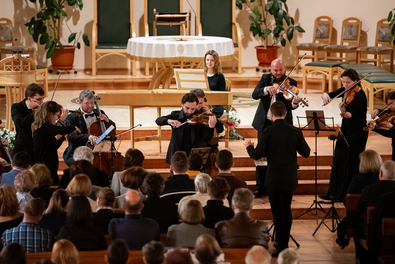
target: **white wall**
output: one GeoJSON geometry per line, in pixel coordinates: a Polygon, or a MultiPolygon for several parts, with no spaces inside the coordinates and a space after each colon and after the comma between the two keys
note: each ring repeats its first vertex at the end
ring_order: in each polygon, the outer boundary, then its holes
{"type": "MultiPolygon", "coordinates": [[[[362,46],[367,45],[374,45],[376,26],[377,21],[388,16],[389,11],[395,8],[395,2],[392,0],[380,0],[376,1],[366,0],[331,0],[327,1],[319,0],[290,0],[286,2],[288,3],[290,15],[294,16],[296,22],[306,30],[305,34],[295,34],[292,44],[279,49],[279,56],[283,58],[289,65],[293,65],[296,60],[296,54],[295,43],[311,42],[313,33],[314,19],[319,16],[324,15],[332,17],[334,21],[334,34],[337,34],[336,40],[340,41],[340,31],[342,20],[348,17],[356,17],[362,20],[363,35],[361,40],[362,46]]],[[[0,0],[0,17],[5,17],[11,19],[14,23],[15,38],[21,43],[25,45],[32,45],[36,46],[24,25],[36,12],[36,6],[27,0],[0,0]]],[[[253,38],[249,30],[248,11],[237,11],[237,21],[241,27],[243,55],[242,61],[243,67],[255,67],[257,64],[254,46],[258,45],[259,41],[253,38]]],[[[93,17],[93,0],[85,0],[83,9],[80,13],[74,12],[76,16],[69,18],[68,23],[69,27],[74,31],[82,30],[89,36],[91,36],[93,17]]],[[[144,8],[144,0],[134,0],[134,21],[137,36],[144,36],[143,20],[144,8]]],[[[91,69],[91,47],[84,47],[77,51],[74,65],[76,69],[91,69]]],[[[115,56],[111,56],[102,60],[97,67],[102,68],[115,68],[128,67],[128,60],[115,56]]],[[[43,46],[39,46],[39,60],[42,64],[51,62],[46,62],[44,50],[43,46]]],[[[63,28],[63,39],[66,43],[69,32],[65,25],[63,28]]],[[[190,8],[186,0],[184,0],[184,10],[189,12],[190,8]]],[[[196,0],[189,0],[192,6],[196,8],[196,0]]],[[[194,21],[194,16],[192,11],[192,21],[194,21]]],[[[225,1],[223,0],[212,0],[215,1],[225,1]]]]}

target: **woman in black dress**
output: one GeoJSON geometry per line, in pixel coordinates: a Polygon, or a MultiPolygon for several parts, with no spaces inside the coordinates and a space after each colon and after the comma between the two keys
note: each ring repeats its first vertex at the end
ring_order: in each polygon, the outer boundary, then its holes
{"type": "Polygon", "coordinates": [[[58,166],[58,155],[57,150],[61,145],[65,139],[64,135],[66,135],[74,131],[80,132],[77,127],[57,125],[65,121],[69,111],[66,109],[62,109],[62,106],[53,101],[44,102],[35,113],[34,120],[32,127],[33,135],[34,153],[35,163],[44,163],[48,168],[50,170],[53,181],[53,185],[59,185],[59,178],[57,174],[58,166]],[[59,139],[55,138],[58,134],[62,135],[59,139]]]}
{"type": "Polygon", "coordinates": [[[343,201],[347,191],[350,182],[353,176],[358,175],[359,169],[359,154],[365,150],[368,134],[368,132],[363,130],[366,125],[367,103],[366,96],[359,83],[355,85],[360,79],[356,71],[352,69],[346,69],[341,76],[343,87],[332,93],[324,93],[322,97],[325,106],[335,97],[347,90],[341,97],[342,101],[339,106],[342,118],[341,130],[338,135],[334,153],[333,162],[328,193],[325,195],[320,195],[321,199],[332,199],[336,201],[343,201]]]}

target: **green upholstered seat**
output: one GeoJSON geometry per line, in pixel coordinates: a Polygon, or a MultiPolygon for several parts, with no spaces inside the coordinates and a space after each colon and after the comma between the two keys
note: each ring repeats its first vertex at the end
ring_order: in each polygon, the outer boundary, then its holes
{"type": "Polygon", "coordinates": [[[96,48],[99,49],[125,49],[126,51],[127,46],[127,42],[123,43],[114,43],[110,45],[111,44],[103,45],[96,45],[96,48]]]}
{"type": "Polygon", "coordinates": [[[320,67],[329,67],[327,68],[334,67],[338,67],[345,62],[339,61],[318,61],[316,62],[312,62],[305,64],[305,66],[320,67]]]}
{"type": "MultiPolygon", "coordinates": [[[[153,34],[153,21],[154,17],[153,13],[153,9],[156,9],[156,12],[163,13],[179,13],[183,11],[181,10],[180,9],[180,1],[178,0],[147,0],[148,19],[149,31],[149,35],[152,36],[153,34]]],[[[180,26],[158,25],[157,26],[157,36],[172,35],[180,35],[180,26]]]]}
{"type": "Polygon", "coordinates": [[[371,69],[373,70],[378,69],[377,67],[371,64],[362,64],[348,63],[344,63],[339,66],[344,69],[351,68],[356,69],[354,70],[361,69],[371,69]]]}
{"type": "Polygon", "coordinates": [[[365,78],[366,81],[370,83],[394,83],[395,85],[395,74],[389,73],[389,72],[386,74],[373,74],[365,78]]]}

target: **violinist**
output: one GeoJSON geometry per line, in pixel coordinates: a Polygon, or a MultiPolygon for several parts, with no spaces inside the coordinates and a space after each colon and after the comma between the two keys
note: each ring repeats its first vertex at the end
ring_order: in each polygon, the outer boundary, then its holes
{"type": "Polygon", "coordinates": [[[376,132],[386,137],[392,138],[392,160],[395,160],[395,128],[394,124],[395,120],[395,92],[390,92],[386,98],[386,102],[388,106],[386,110],[382,110],[376,109],[371,114],[372,119],[378,117],[379,122],[375,121],[377,120],[368,121],[368,126],[376,132]]]}
{"type": "MultiPolygon", "coordinates": [[[[252,125],[257,131],[257,138],[259,139],[264,129],[268,127],[273,123],[270,115],[269,108],[273,98],[277,101],[281,101],[285,104],[287,112],[285,118],[286,122],[292,125],[293,121],[292,110],[297,109],[300,99],[296,97],[291,100],[285,99],[283,93],[281,93],[277,86],[286,78],[286,68],[285,64],[282,60],[276,59],[272,61],[270,66],[271,72],[270,74],[263,74],[252,94],[252,98],[260,101],[252,125]]],[[[257,166],[256,175],[257,187],[257,191],[254,193],[255,197],[259,197],[263,195],[266,170],[266,167],[261,166],[257,166]]],[[[297,87],[297,82],[293,79],[289,77],[285,84],[288,86],[292,86],[297,87]]]]}
{"type": "Polygon", "coordinates": [[[66,119],[66,124],[70,126],[75,126],[80,129],[81,133],[77,134],[74,133],[68,136],[68,141],[69,145],[64,152],[63,157],[65,163],[69,166],[74,162],[73,157],[74,150],[78,147],[87,145],[88,141],[91,145],[95,145],[96,139],[97,141],[97,136],[90,134],[90,126],[99,120],[102,120],[106,122],[110,122],[111,124],[115,125],[107,116],[102,110],[100,114],[97,109],[94,109],[95,104],[94,100],[94,94],[88,90],[84,90],[80,92],[79,98],[80,108],[76,111],[68,115],[66,119]]]}
{"type": "Polygon", "coordinates": [[[21,151],[26,151],[30,155],[31,159],[31,163],[34,164],[33,149],[33,143],[31,126],[34,120],[34,111],[43,103],[44,97],[44,91],[39,85],[35,83],[31,83],[26,87],[25,94],[25,99],[18,103],[14,103],[11,108],[11,113],[12,119],[14,123],[16,131],[16,136],[14,144],[13,155],[21,151]]]}
{"type": "Polygon", "coordinates": [[[343,201],[352,177],[359,174],[359,154],[365,150],[368,135],[367,131],[362,130],[366,124],[367,102],[366,96],[359,83],[359,77],[357,72],[352,69],[347,69],[342,73],[341,78],[343,87],[331,93],[324,93],[322,97],[324,105],[328,104],[335,97],[344,92],[341,97],[341,101],[339,105],[340,114],[342,118],[341,130],[338,135],[334,153],[333,162],[330,180],[329,189],[327,193],[319,196],[321,199],[330,200],[332,196],[334,201],[343,201]]]}
{"type": "Polygon", "coordinates": [[[199,101],[196,95],[191,93],[186,93],[181,100],[181,105],[182,109],[179,111],[172,111],[171,114],[157,118],[155,122],[158,126],[170,125],[172,128],[172,134],[167,153],[166,161],[169,165],[170,163],[172,155],[177,151],[185,151],[188,156],[193,148],[206,147],[208,142],[210,141],[213,136],[215,126],[217,122],[215,115],[209,116],[208,122],[207,126],[203,124],[194,125],[186,121],[197,111],[199,101]]]}

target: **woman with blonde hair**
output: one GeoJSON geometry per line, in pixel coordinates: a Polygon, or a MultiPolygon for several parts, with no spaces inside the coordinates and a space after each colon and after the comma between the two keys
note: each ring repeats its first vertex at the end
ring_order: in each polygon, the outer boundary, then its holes
{"type": "Polygon", "coordinates": [[[34,188],[31,192],[31,195],[35,198],[42,198],[46,203],[46,207],[48,206],[53,193],[54,193],[55,189],[50,188],[52,185],[53,180],[52,179],[51,174],[49,170],[46,166],[47,165],[40,163],[36,163],[38,164],[33,165],[30,169],[34,176],[34,188]]]}
{"type": "Polygon", "coordinates": [[[55,243],[52,249],[52,252],[51,259],[54,264],[79,264],[80,262],[79,254],[77,249],[74,245],[73,243],[66,239],[61,239],[56,242],[55,243]]]}
{"type": "Polygon", "coordinates": [[[7,185],[2,185],[0,188],[0,231],[1,235],[5,230],[18,226],[22,222],[23,218],[23,214],[19,212],[19,205],[18,200],[16,194],[14,190],[11,186],[7,185]]]}
{"type": "Polygon", "coordinates": [[[59,233],[59,231],[62,227],[64,225],[67,213],[66,214],[66,209],[69,199],[69,195],[67,191],[63,189],[57,189],[53,194],[49,202],[49,204],[39,224],[41,227],[51,231],[55,236],[59,233]]]}
{"type": "Polygon", "coordinates": [[[68,191],[71,196],[76,195],[81,195],[86,196],[90,204],[93,213],[97,211],[97,206],[96,201],[92,200],[89,196],[91,192],[92,186],[92,185],[91,181],[87,175],[83,174],[78,174],[73,177],[66,189],[68,191]]]}
{"type": "Polygon", "coordinates": [[[111,219],[116,218],[124,218],[124,214],[120,213],[115,213],[113,209],[115,201],[115,194],[112,189],[108,187],[104,187],[99,189],[96,193],[97,211],[94,215],[94,220],[95,226],[100,228],[104,234],[108,234],[108,226],[111,219]]]}
{"type": "Polygon", "coordinates": [[[58,155],[57,151],[65,139],[64,135],[66,135],[79,129],[73,126],[59,126],[58,123],[64,123],[69,112],[67,109],[63,109],[62,106],[53,101],[47,101],[42,104],[34,114],[34,121],[32,125],[34,150],[34,158],[36,163],[45,163],[51,173],[54,185],[59,185],[59,178],[57,173],[58,169],[58,155]],[[58,134],[63,135],[59,139],[55,139],[58,134]]]}

